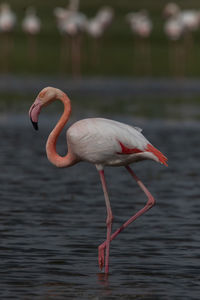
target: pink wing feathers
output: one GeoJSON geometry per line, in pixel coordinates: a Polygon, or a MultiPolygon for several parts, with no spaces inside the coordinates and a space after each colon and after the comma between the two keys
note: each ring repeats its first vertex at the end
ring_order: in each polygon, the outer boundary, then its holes
{"type": "Polygon", "coordinates": [[[167,166],[168,166],[167,161],[167,157],[166,157],[157,149],[152,145],[149,142],[147,145],[144,149],[145,150],[141,150],[135,147],[134,148],[130,148],[126,147],[123,143],[119,141],[119,143],[121,147],[121,152],[117,152],[117,154],[135,154],[139,153],[150,152],[156,156],[161,163],[167,166]]]}
{"type": "Polygon", "coordinates": [[[68,141],[72,150],[81,160],[85,160],[96,164],[113,165],[121,165],[144,159],[151,159],[158,161],[167,166],[167,158],[147,140],[141,132],[142,130],[136,127],[132,127],[126,124],[107,119],[99,118],[92,118],[81,120],[73,124],[68,130],[68,141]]]}
{"type": "Polygon", "coordinates": [[[151,152],[152,153],[157,157],[160,162],[166,166],[168,166],[167,161],[168,160],[167,157],[162,154],[162,152],[161,152],[156,148],[152,145],[150,144],[148,144],[146,150],[147,152],[151,152]]]}

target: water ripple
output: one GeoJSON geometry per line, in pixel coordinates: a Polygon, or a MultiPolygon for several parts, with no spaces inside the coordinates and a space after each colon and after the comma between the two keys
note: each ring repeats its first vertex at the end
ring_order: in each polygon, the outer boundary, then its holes
{"type": "MultiPolygon", "coordinates": [[[[199,233],[200,221],[199,163],[200,159],[200,124],[185,125],[169,124],[160,121],[141,124],[145,133],[153,143],[169,156],[169,169],[151,162],[145,162],[134,166],[135,171],[144,181],[156,198],[157,204],[154,208],[127,229],[119,238],[112,242],[110,263],[112,271],[108,279],[98,271],[97,246],[105,240],[106,230],[105,226],[106,214],[105,205],[98,175],[94,167],[84,163],[69,169],[59,170],[49,164],[45,155],[45,142],[50,128],[45,125],[38,135],[27,124],[28,120],[23,116],[16,116],[10,120],[1,121],[1,139],[2,143],[0,160],[1,166],[0,178],[1,182],[0,239],[1,239],[0,252],[1,265],[0,272],[0,288],[1,299],[87,299],[91,300],[122,299],[198,299],[200,291],[199,284],[200,237],[199,233]]],[[[145,197],[123,168],[111,169],[106,169],[114,216],[113,231],[145,204],[145,197]]],[[[60,147],[63,152],[65,148],[64,142],[60,147]]]]}

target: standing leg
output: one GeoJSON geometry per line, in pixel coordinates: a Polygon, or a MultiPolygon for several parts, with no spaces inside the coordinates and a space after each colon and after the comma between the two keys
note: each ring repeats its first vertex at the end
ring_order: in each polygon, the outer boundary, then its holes
{"type": "MultiPolygon", "coordinates": [[[[126,168],[134,179],[135,179],[137,183],[146,195],[148,199],[148,200],[145,206],[134,215],[127,221],[118,229],[112,234],[110,241],[111,241],[122,231],[131,223],[134,221],[148,210],[155,204],[155,200],[154,198],[148,190],[135,174],[129,166],[126,166],[126,168]]],[[[106,242],[103,242],[99,247],[98,249],[99,253],[99,265],[100,269],[102,269],[104,265],[104,251],[107,246],[106,242]]]]}
{"type": "MultiPolygon", "coordinates": [[[[105,269],[105,273],[108,274],[109,270],[109,254],[111,237],[111,233],[113,217],[108,194],[107,187],[104,174],[104,170],[100,170],[99,172],[103,189],[106,204],[107,214],[107,218],[106,222],[107,226],[107,236],[105,244],[106,248],[106,254],[105,269]]],[[[100,265],[100,262],[99,263],[100,265]]],[[[103,268],[103,265],[102,266],[103,268]]]]}

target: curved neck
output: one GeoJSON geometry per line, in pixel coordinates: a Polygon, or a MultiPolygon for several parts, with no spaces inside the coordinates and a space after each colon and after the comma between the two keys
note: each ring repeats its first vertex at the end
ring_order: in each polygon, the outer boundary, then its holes
{"type": "Polygon", "coordinates": [[[51,100],[53,101],[57,99],[63,102],[64,106],[64,111],[60,119],[53,130],[52,131],[49,136],[46,145],[46,151],[48,159],[51,163],[58,167],[67,167],[72,165],[76,163],[76,159],[72,152],[70,150],[68,144],[68,153],[64,156],[63,157],[59,155],[56,151],[56,145],[57,139],[60,134],[60,133],[69,119],[71,112],[71,104],[69,99],[66,94],[62,93],[63,94],[57,94],[54,99],[51,100]]]}

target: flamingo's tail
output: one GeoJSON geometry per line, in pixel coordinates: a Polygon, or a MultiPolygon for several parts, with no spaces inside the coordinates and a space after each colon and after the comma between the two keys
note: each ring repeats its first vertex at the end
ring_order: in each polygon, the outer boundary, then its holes
{"type": "Polygon", "coordinates": [[[167,162],[168,160],[166,156],[165,156],[157,149],[152,145],[150,144],[148,144],[146,149],[145,150],[152,153],[158,158],[159,162],[165,165],[166,166],[168,166],[167,162]]]}

